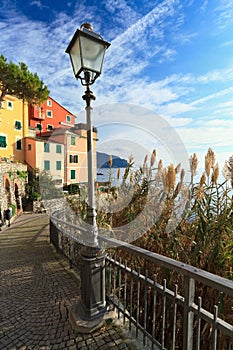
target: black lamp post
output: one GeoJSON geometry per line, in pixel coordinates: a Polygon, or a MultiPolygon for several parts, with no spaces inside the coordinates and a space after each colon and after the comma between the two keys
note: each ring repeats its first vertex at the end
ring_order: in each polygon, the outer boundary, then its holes
{"type": "Polygon", "coordinates": [[[90,89],[90,85],[94,83],[101,73],[106,49],[111,45],[103,40],[101,36],[93,31],[93,27],[88,23],[84,23],[75,33],[66,51],[70,56],[71,61],[75,77],[81,80],[82,85],[86,86],[86,90],[83,98],[86,102],[87,136],[88,170],[88,218],[89,228],[88,237],[86,237],[86,245],[81,249],[80,254],[82,263],[81,270],[81,299],[71,308],[71,317],[78,331],[91,332],[102,325],[104,316],[106,312],[105,281],[105,257],[102,250],[98,249],[98,230],[96,222],[95,193],[95,189],[93,169],[93,138],[92,111],[91,102],[95,97],[90,89]]]}

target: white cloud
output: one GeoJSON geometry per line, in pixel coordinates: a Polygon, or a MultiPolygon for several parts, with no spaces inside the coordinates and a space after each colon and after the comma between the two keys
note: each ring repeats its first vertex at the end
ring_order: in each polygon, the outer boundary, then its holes
{"type": "Polygon", "coordinates": [[[233,45],[233,40],[228,40],[230,41],[227,41],[221,44],[220,47],[224,47],[231,46],[233,45]]]}
{"type": "MultiPolygon", "coordinates": [[[[149,66],[151,56],[158,56],[158,60],[169,60],[175,54],[175,50],[164,43],[166,39],[165,31],[169,26],[169,18],[180,23],[179,15],[176,9],[177,0],[165,0],[143,16],[131,9],[131,26],[127,28],[113,40],[110,48],[107,52],[103,76],[95,86],[98,102],[103,102],[107,95],[111,102],[119,100],[146,105],[152,109],[162,103],[177,99],[181,93],[178,89],[167,87],[165,81],[163,89],[156,84],[143,81],[137,77],[149,66]],[[157,43],[151,51],[151,37],[156,38],[157,43]]],[[[62,12],[55,17],[54,21],[48,24],[29,20],[15,9],[11,10],[10,15],[2,25],[1,31],[3,39],[2,45],[7,47],[7,58],[25,62],[32,71],[37,71],[39,75],[49,87],[54,98],[61,98],[60,103],[67,105],[78,110],[82,105],[82,100],[75,103],[73,99],[67,96],[73,96],[82,91],[73,77],[68,56],[64,52],[75,29],[78,22],[82,23],[86,9],[80,2],[72,19],[62,12]],[[9,48],[8,42],[20,43],[9,48]],[[17,32],[17,40],[15,36],[17,32]]],[[[106,7],[112,12],[117,11],[119,18],[124,18],[128,6],[126,2],[118,0],[107,2],[106,7]]],[[[89,16],[94,18],[94,7],[90,4],[89,11],[89,16]]],[[[30,3],[38,6],[42,3],[38,1],[30,3]]],[[[175,31],[181,25],[177,24],[175,31]]]]}
{"type": "Polygon", "coordinates": [[[212,94],[210,94],[202,98],[196,100],[192,102],[192,106],[199,105],[206,102],[210,100],[217,99],[215,98],[221,97],[225,95],[231,94],[233,91],[233,87],[228,87],[230,88],[227,88],[212,94]]]}
{"type": "MultiPolygon", "coordinates": [[[[106,40],[111,40],[111,45],[107,52],[103,73],[94,85],[93,91],[97,98],[94,104],[94,113],[98,110],[98,105],[115,102],[121,102],[144,106],[168,120],[173,127],[177,127],[182,139],[189,150],[200,149],[207,149],[211,145],[232,147],[232,138],[231,133],[233,125],[223,118],[227,115],[231,116],[233,111],[232,94],[233,66],[208,70],[206,65],[202,70],[203,74],[186,71],[182,74],[182,67],[175,70],[176,61],[179,54],[178,45],[190,45],[190,51],[193,39],[198,38],[197,27],[190,31],[180,31],[181,26],[187,21],[183,11],[186,2],[166,0],[157,5],[152,2],[146,6],[150,10],[144,15],[137,11],[124,0],[110,0],[105,3],[105,9],[98,10],[93,4],[77,2],[75,11],[71,17],[61,11],[50,23],[30,20],[15,8],[11,1],[1,14],[6,17],[0,21],[1,39],[1,53],[14,62],[23,61],[28,65],[30,70],[38,73],[51,90],[51,96],[75,114],[80,110],[84,110],[85,104],[82,98],[85,88],[74,78],[69,59],[65,50],[74,32],[77,28],[77,23],[81,24],[86,15],[88,6],[88,20],[94,24],[95,30],[101,32],[106,40]],[[154,65],[155,61],[159,72],[160,67],[159,62],[169,62],[169,73],[163,72],[157,82],[151,75],[154,65]],[[104,21],[105,16],[113,14],[111,29],[104,21]]],[[[221,1],[215,13],[219,15],[218,25],[232,23],[233,13],[233,3],[228,1],[221,1]]],[[[110,110],[108,115],[104,116],[94,114],[94,123],[110,122],[114,115],[110,110]]],[[[202,1],[198,11],[207,14],[210,2],[202,1]]],[[[154,128],[156,124],[152,118],[147,123],[147,128],[154,128]]],[[[127,115],[127,122],[134,124],[134,115],[127,115]]],[[[30,5],[43,6],[42,1],[32,1],[30,5]]],[[[85,121],[85,117],[78,112],[78,120],[85,121]]],[[[225,47],[232,45],[232,41],[225,41],[225,47]]],[[[191,1],[189,5],[190,9],[196,1],[191,1]]],[[[224,66],[220,61],[219,66],[224,66]]],[[[143,118],[141,122],[146,123],[143,118]]],[[[150,142],[149,147],[153,147],[150,142]]]]}
{"type": "Polygon", "coordinates": [[[233,67],[228,67],[228,68],[211,71],[207,73],[204,75],[198,77],[198,82],[206,84],[211,82],[220,81],[228,81],[233,79],[233,67]]]}
{"type": "Polygon", "coordinates": [[[165,113],[171,116],[175,116],[179,114],[184,113],[186,112],[195,110],[195,107],[191,104],[179,102],[177,101],[178,102],[169,103],[163,106],[161,106],[159,110],[163,113],[165,113]]]}
{"type": "Polygon", "coordinates": [[[216,107],[221,108],[233,107],[233,101],[231,100],[229,101],[216,104],[216,107]]]}
{"type": "Polygon", "coordinates": [[[200,11],[204,13],[205,13],[208,5],[208,0],[204,0],[203,4],[200,6],[200,11]]]}
{"type": "Polygon", "coordinates": [[[216,22],[218,26],[222,29],[224,29],[233,23],[233,2],[230,0],[219,0],[219,4],[216,9],[215,11],[216,13],[216,22]]]}
{"type": "Polygon", "coordinates": [[[136,65],[135,59],[138,53],[139,60],[143,61],[146,60],[147,64],[150,58],[161,53],[161,57],[170,59],[171,55],[174,55],[174,50],[166,46],[162,41],[164,38],[166,28],[169,24],[168,18],[174,15],[175,11],[174,6],[176,1],[170,0],[166,0],[154,7],[151,11],[134,23],[112,41],[112,44],[109,50],[109,55],[106,61],[105,69],[110,70],[115,69],[120,66],[121,71],[127,65],[132,66],[132,56],[134,65],[136,65]],[[152,36],[156,40],[158,44],[151,47],[151,40],[152,36]],[[118,59],[124,56],[124,65],[122,65],[122,61],[118,59]]]}
{"type": "Polygon", "coordinates": [[[34,1],[33,1],[29,4],[32,6],[36,6],[40,9],[48,8],[48,6],[43,5],[41,1],[36,0],[34,1]]]}
{"type": "Polygon", "coordinates": [[[232,120],[229,124],[229,121],[222,119],[215,119],[211,120],[208,120],[202,121],[204,127],[218,127],[222,128],[217,130],[219,130],[219,133],[222,129],[231,127],[231,128],[233,127],[233,123],[232,120]]]}
{"type": "Polygon", "coordinates": [[[213,148],[218,156],[218,159],[221,165],[225,163],[223,162],[228,159],[233,152],[232,132],[233,128],[233,121],[220,120],[214,121],[206,121],[205,119],[201,119],[196,126],[191,128],[183,127],[180,129],[176,129],[185,144],[189,153],[193,153],[195,152],[205,154],[209,147],[213,148]]]}

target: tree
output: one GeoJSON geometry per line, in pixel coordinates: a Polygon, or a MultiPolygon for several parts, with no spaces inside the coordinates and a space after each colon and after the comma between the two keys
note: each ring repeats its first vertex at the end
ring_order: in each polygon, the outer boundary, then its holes
{"type": "Polygon", "coordinates": [[[2,55],[0,55],[0,105],[3,100],[6,94],[12,95],[18,98],[26,101],[32,104],[40,104],[44,102],[47,98],[49,94],[49,90],[42,80],[41,81],[39,77],[36,72],[34,74],[30,72],[26,64],[21,62],[18,65],[11,62],[8,63],[6,58],[2,55]]]}

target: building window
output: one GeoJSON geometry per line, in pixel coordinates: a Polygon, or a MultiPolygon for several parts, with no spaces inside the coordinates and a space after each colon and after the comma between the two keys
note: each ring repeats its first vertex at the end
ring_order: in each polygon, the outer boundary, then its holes
{"type": "Polygon", "coordinates": [[[69,122],[71,122],[71,116],[69,115],[66,116],[66,121],[69,122]]]}
{"type": "Polygon", "coordinates": [[[72,163],[78,163],[78,155],[70,155],[69,158],[69,162],[72,163]]]}
{"type": "Polygon", "coordinates": [[[56,145],[56,153],[62,153],[61,145],[56,145]]]}
{"type": "Polygon", "coordinates": [[[47,110],[46,113],[48,118],[52,118],[53,117],[52,112],[51,110],[47,110]]]}
{"type": "Polygon", "coordinates": [[[52,131],[54,129],[53,125],[48,124],[47,126],[47,130],[52,131]]]}
{"type": "Polygon", "coordinates": [[[76,177],[76,171],[75,170],[71,170],[70,175],[71,180],[75,179],[76,177]]]}
{"type": "Polygon", "coordinates": [[[61,170],[61,161],[56,161],[56,170],[61,170]]]}
{"type": "Polygon", "coordinates": [[[36,126],[36,128],[40,131],[42,131],[42,125],[37,123],[36,126]]]}
{"type": "Polygon", "coordinates": [[[52,101],[51,100],[47,100],[47,106],[52,106],[52,101]]]}
{"type": "Polygon", "coordinates": [[[21,130],[22,126],[21,127],[21,122],[19,121],[15,121],[15,129],[20,130],[21,130]]]}
{"type": "Polygon", "coordinates": [[[9,101],[7,101],[7,109],[13,110],[13,102],[9,101]]]}
{"type": "Polygon", "coordinates": [[[48,143],[44,143],[44,152],[49,153],[50,151],[50,144],[48,143]]]}
{"type": "Polygon", "coordinates": [[[5,136],[0,136],[0,147],[2,148],[6,148],[7,147],[6,138],[5,136]]]}
{"type": "Polygon", "coordinates": [[[71,145],[76,145],[76,137],[75,136],[71,136],[71,145]]]}
{"type": "Polygon", "coordinates": [[[28,144],[28,151],[31,151],[32,147],[32,145],[30,144],[28,144]]]}
{"type": "Polygon", "coordinates": [[[49,171],[50,169],[50,161],[48,160],[44,160],[44,169],[45,171],[49,171]]]}
{"type": "Polygon", "coordinates": [[[16,142],[16,150],[22,150],[22,139],[18,139],[16,142]]]}

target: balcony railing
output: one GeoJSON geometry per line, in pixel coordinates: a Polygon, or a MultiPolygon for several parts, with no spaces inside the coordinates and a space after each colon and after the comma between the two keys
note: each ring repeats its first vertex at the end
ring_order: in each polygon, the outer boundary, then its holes
{"type": "MultiPolygon", "coordinates": [[[[99,240],[102,246],[111,246],[116,248],[106,248],[106,293],[109,303],[113,304],[119,317],[136,338],[140,338],[143,344],[151,349],[214,350],[226,350],[233,349],[233,314],[232,309],[233,303],[233,282],[229,280],[199,269],[121,241],[104,236],[99,236],[99,240]],[[227,309],[229,311],[227,315],[223,311],[227,309]],[[208,300],[205,296],[208,291],[208,300]]],[[[50,238],[57,250],[61,250],[73,264],[77,264],[78,250],[84,242],[86,230],[81,227],[64,221],[62,212],[56,212],[51,217],[50,238]]]]}

